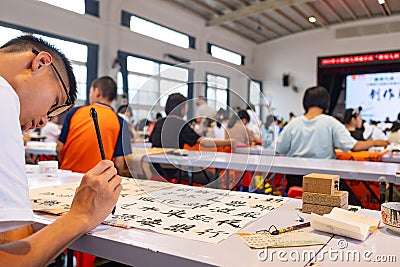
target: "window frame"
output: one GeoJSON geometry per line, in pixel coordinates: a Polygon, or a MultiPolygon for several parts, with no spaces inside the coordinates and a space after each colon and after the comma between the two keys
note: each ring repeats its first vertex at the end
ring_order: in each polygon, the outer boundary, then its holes
{"type": "Polygon", "coordinates": [[[99,17],[99,4],[98,0],[84,0],[85,10],[84,14],[79,13],[74,11],[69,10],[59,6],[44,2],[43,3],[50,5],[54,7],[59,8],[81,15],[91,15],[97,17],[99,17]]]}
{"type": "MultiPolygon", "coordinates": [[[[164,25],[135,14],[122,10],[121,13],[121,26],[127,27],[130,31],[135,33],[137,32],[130,30],[130,21],[132,16],[136,17],[159,26],[178,33],[188,36],[189,40],[189,46],[188,48],[184,48],[179,46],[177,46],[168,42],[162,41],[149,36],[146,37],[148,37],[158,41],[179,47],[185,49],[195,49],[196,38],[188,34],[183,32],[164,25]]],[[[141,34],[139,33],[137,33],[137,34],[141,34]]]]}
{"type": "Polygon", "coordinates": [[[229,114],[230,100],[229,85],[230,87],[230,77],[225,76],[217,74],[210,72],[206,72],[205,75],[205,90],[204,94],[206,98],[208,97],[207,95],[208,87],[209,89],[207,77],[208,75],[212,75],[216,77],[221,77],[227,79],[227,88],[225,89],[213,87],[210,87],[216,90],[226,90],[227,96],[227,101],[226,106],[228,114],[229,114]]]}
{"type": "Polygon", "coordinates": [[[234,51],[221,46],[213,43],[207,42],[207,53],[210,55],[214,58],[228,63],[232,64],[236,66],[244,66],[245,64],[245,56],[240,53],[234,51]],[[236,64],[222,59],[216,57],[212,55],[211,50],[212,50],[212,46],[214,46],[232,53],[239,55],[241,58],[241,64],[239,65],[236,64]]]}
{"type": "Polygon", "coordinates": [[[251,79],[248,79],[248,84],[247,99],[247,103],[251,103],[251,102],[250,101],[250,94],[251,84],[252,82],[256,82],[260,84],[260,89],[259,87],[260,93],[260,102],[256,104],[257,103],[252,103],[253,104],[256,106],[259,106],[259,115],[258,113],[259,118],[263,118],[263,99],[263,82],[259,80],[253,79],[249,78],[251,79]]]}
{"type": "MultiPolygon", "coordinates": [[[[128,103],[130,106],[129,100],[130,98],[129,93],[128,80],[128,76],[131,72],[136,75],[153,77],[155,75],[152,75],[128,71],[127,66],[127,59],[129,56],[151,61],[158,64],[162,64],[171,66],[177,66],[171,63],[152,58],[147,57],[132,53],[126,52],[119,50],[118,53],[118,59],[120,63],[120,71],[122,75],[122,83],[123,93],[127,95],[128,103]]],[[[188,87],[187,96],[188,100],[193,99],[194,82],[193,84],[194,76],[194,69],[187,67],[179,66],[179,68],[188,69],[188,79],[187,83],[188,87]]],[[[194,101],[189,101],[189,108],[187,116],[190,119],[194,113],[193,112],[194,107],[192,103],[194,101]]],[[[157,78],[160,83],[161,80],[174,81],[179,81],[170,78],[162,77],[158,74],[157,78]]],[[[157,105],[156,108],[157,111],[163,111],[161,106],[157,105]]],[[[149,105],[139,105],[139,110],[146,107],[149,105]]],[[[160,86],[158,92],[160,95],[160,86]]]]}

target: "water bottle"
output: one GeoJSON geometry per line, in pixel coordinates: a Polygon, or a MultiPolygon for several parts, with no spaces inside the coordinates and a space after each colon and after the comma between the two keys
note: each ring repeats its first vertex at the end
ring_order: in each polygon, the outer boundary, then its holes
{"type": "Polygon", "coordinates": [[[269,148],[271,145],[273,141],[273,132],[269,131],[269,129],[266,129],[263,137],[264,144],[264,148],[269,148]]]}

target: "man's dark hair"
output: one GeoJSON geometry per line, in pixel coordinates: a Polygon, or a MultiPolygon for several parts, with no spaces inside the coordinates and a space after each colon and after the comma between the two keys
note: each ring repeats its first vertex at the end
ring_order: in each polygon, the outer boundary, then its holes
{"type": "Polygon", "coordinates": [[[181,94],[179,93],[174,93],[170,95],[169,96],[166,103],[165,110],[165,111],[168,117],[168,115],[173,115],[182,116],[182,111],[184,107],[183,103],[188,100],[187,99],[187,98],[181,94]]]}
{"type": "Polygon", "coordinates": [[[77,94],[77,85],[75,76],[72,69],[71,63],[61,51],[46,41],[40,38],[29,35],[24,35],[13,39],[9,41],[0,47],[0,50],[5,53],[15,53],[29,51],[33,48],[40,52],[43,51],[47,52],[51,55],[53,59],[53,63],[59,71],[62,76],[62,72],[66,72],[68,79],[68,83],[65,85],[70,88],[69,93],[70,98],[73,104],[75,102],[77,94]]]}
{"type": "Polygon", "coordinates": [[[98,78],[92,82],[92,87],[95,88],[99,88],[102,94],[102,97],[110,101],[112,101],[116,98],[117,94],[117,85],[113,78],[112,78],[108,76],[103,76],[99,78],[98,78]]]}
{"type": "Polygon", "coordinates": [[[158,113],[157,111],[156,116],[157,121],[158,119],[162,119],[162,115],[159,111],[158,113]]]}
{"type": "Polygon", "coordinates": [[[319,86],[315,86],[307,89],[303,98],[303,107],[307,113],[310,107],[318,107],[324,110],[325,111],[329,108],[330,102],[330,96],[327,90],[323,87],[319,86]]]}

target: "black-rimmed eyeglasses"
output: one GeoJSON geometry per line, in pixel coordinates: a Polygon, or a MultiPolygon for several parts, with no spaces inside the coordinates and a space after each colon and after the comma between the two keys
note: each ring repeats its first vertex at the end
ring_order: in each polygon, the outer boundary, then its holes
{"type": "MultiPolygon", "coordinates": [[[[64,104],[53,107],[47,112],[47,116],[49,120],[50,119],[62,113],[70,108],[73,104],[68,92],[67,88],[59,72],[53,63],[51,61],[51,66],[55,72],[62,85],[64,90],[67,97],[67,99],[65,103],[64,104]]],[[[33,48],[32,47],[32,52],[36,55],[40,54],[38,53],[40,52],[33,48]]]]}

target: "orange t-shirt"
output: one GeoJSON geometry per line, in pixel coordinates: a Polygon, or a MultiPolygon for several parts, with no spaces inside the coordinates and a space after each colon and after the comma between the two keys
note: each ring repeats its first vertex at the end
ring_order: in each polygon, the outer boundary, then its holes
{"type": "Polygon", "coordinates": [[[92,105],[74,108],[66,117],[59,139],[64,145],[61,155],[60,162],[60,168],[70,170],[77,172],[85,173],[97,164],[101,160],[101,156],[93,120],[90,115],[90,111],[91,107],[95,107],[98,117],[99,126],[103,144],[106,159],[110,160],[114,157],[126,155],[131,153],[129,130],[126,134],[127,127],[123,127],[124,122],[122,118],[118,116],[110,106],[100,103],[96,103],[92,105]]]}

